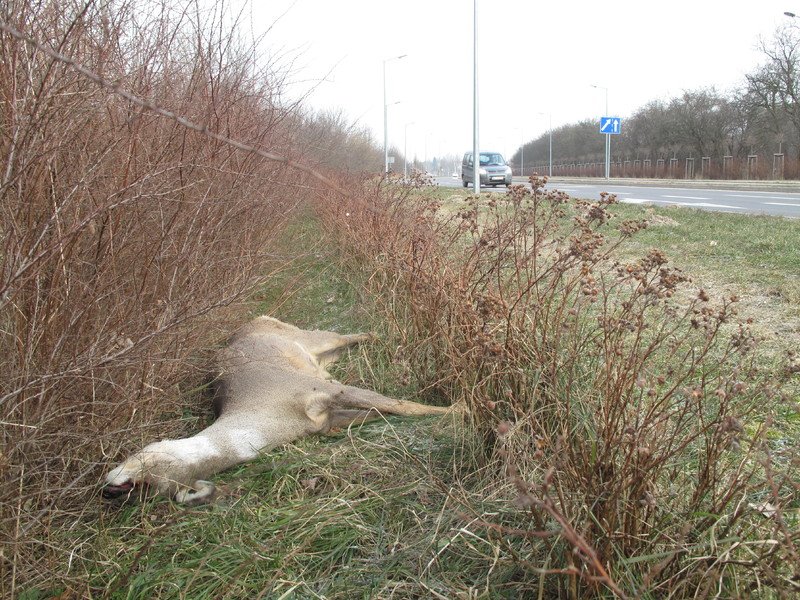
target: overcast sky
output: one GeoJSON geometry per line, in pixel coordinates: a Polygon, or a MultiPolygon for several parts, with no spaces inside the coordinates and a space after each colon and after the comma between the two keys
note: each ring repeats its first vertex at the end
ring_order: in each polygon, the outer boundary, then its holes
{"type": "MultiPolygon", "coordinates": [[[[510,156],[523,139],[530,140],[547,131],[550,113],[553,127],[587,118],[598,118],[605,113],[605,91],[591,88],[592,84],[608,87],[609,114],[624,118],[652,99],[668,99],[685,91],[711,86],[724,91],[736,86],[762,60],[756,48],[759,37],[769,38],[778,26],[788,21],[783,11],[800,12],[800,0],[622,0],[588,1],[478,0],[480,141],[482,150],[498,150],[510,156]]],[[[407,58],[386,63],[388,98],[389,106],[389,141],[402,150],[406,139],[409,156],[421,159],[444,154],[460,154],[472,147],[473,0],[256,0],[253,15],[255,30],[271,29],[265,41],[276,52],[295,57],[292,94],[313,89],[307,103],[316,108],[339,108],[372,131],[378,144],[383,144],[383,60],[406,53],[407,58]]]]}

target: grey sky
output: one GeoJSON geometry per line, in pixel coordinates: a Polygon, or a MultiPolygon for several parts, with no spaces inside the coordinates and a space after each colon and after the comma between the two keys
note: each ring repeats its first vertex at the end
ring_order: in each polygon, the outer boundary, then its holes
{"type": "MultiPolygon", "coordinates": [[[[650,100],[675,96],[684,91],[712,85],[724,91],[738,84],[762,60],[755,48],[759,36],[770,37],[776,28],[787,21],[783,11],[800,12],[800,0],[725,1],[717,0],[672,0],[663,3],[640,0],[572,1],[479,0],[480,147],[512,154],[523,138],[530,140],[547,130],[550,112],[554,127],[586,118],[599,118],[605,110],[605,91],[589,87],[594,83],[609,88],[609,114],[626,117],[650,100]]],[[[315,86],[308,103],[317,108],[339,108],[371,130],[379,144],[383,139],[382,59],[407,53],[406,59],[387,62],[388,102],[402,102],[389,108],[390,142],[402,150],[406,131],[409,155],[421,158],[466,151],[472,145],[472,0],[404,0],[396,3],[377,0],[274,0],[255,3],[253,15],[256,31],[273,25],[266,42],[273,48],[296,56],[293,94],[315,86]]]]}

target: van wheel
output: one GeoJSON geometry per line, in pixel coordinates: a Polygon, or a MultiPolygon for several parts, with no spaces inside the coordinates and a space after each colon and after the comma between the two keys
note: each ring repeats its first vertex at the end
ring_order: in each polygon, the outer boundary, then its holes
{"type": "Polygon", "coordinates": [[[468,187],[468,183],[467,183],[466,179],[462,179],[462,183],[464,188],[466,188],[468,187]]]}

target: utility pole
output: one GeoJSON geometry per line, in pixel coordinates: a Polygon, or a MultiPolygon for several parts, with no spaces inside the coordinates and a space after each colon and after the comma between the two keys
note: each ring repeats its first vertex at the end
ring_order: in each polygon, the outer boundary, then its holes
{"type": "Polygon", "coordinates": [[[473,102],[473,190],[476,195],[480,193],[480,161],[479,138],[479,120],[478,97],[478,0],[473,0],[474,6],[474,34],[473,38],[474,52],[473,102]]]}
{"type": "MultiPolygon", "coordinates": [[[[610,142],[611,134],[607,133],[605,135],[605,178],[610,179],[610,142]]],[[[593,84],[591,87],[604,90],[605,92],[605,112],[604,117],[609,117],[608,106],[608,88],[606,87],[593,84]]]]}
{"type": "Polygon", "coordinates": [[[552,178],[552,113],[549,113],[549,162],[548,177],[552,178]]]}

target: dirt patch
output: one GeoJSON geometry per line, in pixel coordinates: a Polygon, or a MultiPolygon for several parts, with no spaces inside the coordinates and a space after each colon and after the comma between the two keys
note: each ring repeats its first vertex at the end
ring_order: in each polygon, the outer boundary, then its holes
{"type": "Polygon", "coordinates": [[[756,285],[742,285],[723,281],[709,273],[696,268],[692,270],[694,288],[704,287],[712,297],[717,298],[735,296],[739,297],[739,320],[752,319],[751,329],[762,341],[761,348],[766,355],[777,356],[783,354],[786,350],[798,347],[800,343],[800,319],[795,308],[779,294],[770,293],[756,285]]]}
{"type": "Polygon", "coordinates": [[[648,217],[648,222],[649,226],[678,226],[681,224],[670,217],[662,215],[653,214],[648,217]]]}

